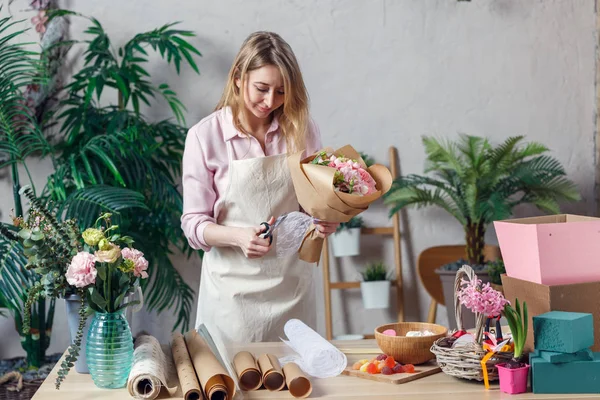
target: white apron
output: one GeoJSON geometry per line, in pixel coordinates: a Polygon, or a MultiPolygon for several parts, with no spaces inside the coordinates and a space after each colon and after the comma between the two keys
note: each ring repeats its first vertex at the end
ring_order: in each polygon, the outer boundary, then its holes
{"type": "MultiPolygon", "coordinates": [[[[273,248],[262,258],[248,260],[239,247],[214,247],[203,256],[196,324],[204,323],[212,335],[218,335],[224,344],[264,341],[277,341],[284,336],[283,327],[290,318],[297,318],[316,329],[316,311],[312,278],[314,265],[300,260],[297,255],[277,259],[273,248]]],[[[227,226],[247,227],[256,226],[274,216],[299,209],[285,155],[270,156],[243,160],[232,160],[232,146],[229,140],[227,146],[229,161],[229,181],[221,211],[216,223],[227,226]]]]}

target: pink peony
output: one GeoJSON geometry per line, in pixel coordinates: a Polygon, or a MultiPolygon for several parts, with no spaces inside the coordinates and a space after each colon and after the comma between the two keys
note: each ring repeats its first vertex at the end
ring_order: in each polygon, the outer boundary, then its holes
{"type": "Polygon", "coordinates": [[[78,288],[82,288],[95,283],[95,280],[97,273],[95,266],[96,258],[93,254],[86,252],[80,252],[74,256],[65,275],[68,283],[78,288]]]}
{"type": "Polygon", "coordinates": [[[143,253],[139,250],[128,248],[124,248],[121,252],[123,258],[128,259],[134,262],[134,276],[140,277],[144,279],[149,277],[146,271],[148,267],[148,261],[144,257],[143,253]]]}

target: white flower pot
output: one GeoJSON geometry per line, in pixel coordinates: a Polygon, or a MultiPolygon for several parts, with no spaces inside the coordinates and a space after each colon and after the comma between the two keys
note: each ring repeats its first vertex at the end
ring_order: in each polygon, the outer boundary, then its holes
{"type": "Polygon", "coordinates": [[[333,254],[335,257],[350,256],[355,256],[360,254],[360,238],[361,228],[351,228],[349,229],[345,229],[330,236],[332,244],[333,254]]]}
{"type": "Polygon", "coordinates": [[[386,280],[384,281],[375,281],[361,282],[361,290],[363,303],[365,309],[374,309],[389,308],[389,302],[391,281],[386,280]]]}

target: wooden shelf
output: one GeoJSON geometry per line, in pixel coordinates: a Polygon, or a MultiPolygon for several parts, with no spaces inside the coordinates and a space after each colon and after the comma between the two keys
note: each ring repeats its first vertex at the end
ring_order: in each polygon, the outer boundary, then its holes
{"type": "Polygon", "coordinates": [[[361,229],[361,233],[367,235],[390,235],[390,236],[394,234],[394,227],[365,227],[361,229]]]}
{"type": "MultiPolygon", "coordinates": [[[[346,281],[344,282],[331,282],[330,285],[330,289],[345,289],[360,288],[360,281],[346,281]]],[[[391,280],[391,285],[392,287],[396,285],[396,280],[391,280]]]]}
{"type": "MultiPolygon", "coordinates": [[[[396,279],[392,281],[392,286],[396,288],[398,316],[398,321],[403,323],[404,319],[403,286],[402,283],[402,265],[401,246],[400,223],[400,213],[395,213],[392,217],[393,226],[389,227],[363,227],[360,234],[373,235],[392,236],[394,243],[394,255],[396,279]]],[[[329,247],[328,240],[325,238],[322,256],[323,264],[324,298],[325,302],[326,334],[328,340],[332,340],[331,291],[349,289],[360,288],[360,282],[331,282],[330,277],[330,266],[329,247]]],[[[396,147],[390,147],[389,151],[390,165],[390,171],[394,180],[397,176],[398,172],[398,157],[396,147]]],[[[364,336],[372,338],[373,334],[364,336]]]]}

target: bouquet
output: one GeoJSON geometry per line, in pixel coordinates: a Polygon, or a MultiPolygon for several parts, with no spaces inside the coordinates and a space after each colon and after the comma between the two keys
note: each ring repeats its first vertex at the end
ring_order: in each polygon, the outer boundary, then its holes
{"type": "Polygon", "coordinates": [[[63,298],[72,294],[78,294],[81,300],[78,329],[74,342],[68,347],[68,353],[61,365],[56,382],[57,390],[80,353],[83,332],[88,316],[93,312],[115,312],[139,303],[138,301],[125,302],[126,297],[134,292],[139,280],[148,278],[148,263],[142,252],[132,248],[133,239],[118,232],[118,225],[111,224],[111,213],[101,214],[92,227],[80,233],[75,220],[59,221],[53,213],[35,195],[29,186],[25,186],[19,192],[30,200],[31,205],[26,219],[22,218],[13,218],[13,224],[20,230],[16,234],[4,228],[0,233],[12,241],[19,242],[27,259],[26,268],[34,271],[37,277],[36,281],[29,289],[24,306],[23,331],[28,332],[30,328],[31,305],[40,298],[63,298]]]}
{"type": "Polygon", "coordinates": [[[333,185],[336,191],[363,196],[376,192],[376,182],[362,165],[356,160],[341,156],[339,157],[333,154],[329,155],[326,151],[320,151],[310,164],[315,164],[335,168],[333,185]]]}
{"type": "MultiPolygon", "coordinates": [[[[288,162],[296,194],[301,207],[313,217],[324,221],[335,222],[347,222],[353,217],[366,210],[371,203],[378,199],[391,188],[392,178],[390,171],[385,166],[378,164],[367,166],[357,151],[352,146],[348,145],[336,150],[329,148],[322,149],[313,155],[302,159],[302,151],[289,155],[288,162]]],[[[299,250],[300,259],[309,262],[319,262],[323,243],[323,239],[319,237],[315,227],[311,226],[304,236],[304,240],[299,250]]]]}
{"type": "MultiPolygon", "coordinates": [[[[148,263],[142,252],[132,247],[133,239],[118,233],[118,225],[112,225],[110,213],[104,213],[96,220],[94,227],[88,228],[80,235],[84,243],[83,248],[74,255],[66,271],[65,276],[68,284],[76,288],[90,309],[96,312],[105,313],[114,313],[140,303],[139,301],[126,301],[127,296],[133,293],[139,280],[148,278],[148,263]]],[[[76,359],[80,350],[82,334],[88,313],[80,310],[80,317],[78,329],[75,341],[68,349],[69,353],[61,365],[56,382],[57,389],[76,359]]]]}

